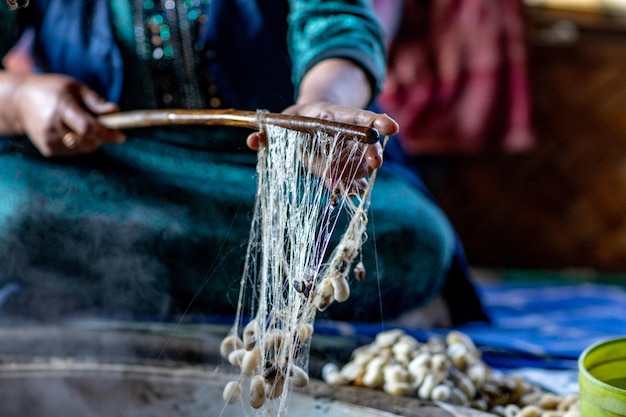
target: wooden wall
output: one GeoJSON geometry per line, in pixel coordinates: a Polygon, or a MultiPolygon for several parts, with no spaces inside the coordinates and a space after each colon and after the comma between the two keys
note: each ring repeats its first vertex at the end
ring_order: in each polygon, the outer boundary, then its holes
{"type": "Polygon", "coordinates": [[[588,268],[607,271],[626,271],[626,24],[620,18],[578,13],[529,9],[529,66],[534,123],[538,140],[537,148],[525,155],[480,155],[469,157],[445,157],[437,170],[432,172],[427,181],[461,235],[471,262],[476,265],[513,268],[588,268]]]}

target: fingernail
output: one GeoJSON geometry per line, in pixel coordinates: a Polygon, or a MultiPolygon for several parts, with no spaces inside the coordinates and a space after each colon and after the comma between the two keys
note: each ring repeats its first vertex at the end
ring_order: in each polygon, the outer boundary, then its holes
{"type": "Polygon", "coordinates": [[[366,161],[368,165],[372,168],[376,169],[381,167],[383,162],[382,151],[380,148],[374,146],[370,146],[367,151],[366,156],[366,161]]]}

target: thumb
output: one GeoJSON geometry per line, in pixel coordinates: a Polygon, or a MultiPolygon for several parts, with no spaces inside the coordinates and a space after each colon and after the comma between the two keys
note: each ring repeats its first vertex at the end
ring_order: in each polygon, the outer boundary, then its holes
{"type": "Polygon", "coordinates": [[[103,114],[115,112],[119,110],[118,105],[112,102],[107,101],[87,86],[81,85],[78,92],[79,92],[80,97],[87,108],[89,110],[93,113],[98,115],[103,114]]]}

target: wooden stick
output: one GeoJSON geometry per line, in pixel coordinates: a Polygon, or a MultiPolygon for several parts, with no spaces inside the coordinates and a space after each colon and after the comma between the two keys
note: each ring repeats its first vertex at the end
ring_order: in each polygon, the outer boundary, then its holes
{"type": "Polygon", "coordinates": [[[265,124],[273,125],[284,128],[304,132],[310,132],[321,131],[330,135],[340,134],[366,144],[375,144],[379,139],[379,133],[375,128],[355,125],[301,116],[292,116],[275,113],[238,110],[234,109],[204,110],[165,109],[163,110],[141,110],[115,113],[100,116],[99,120],[104,126],[115,129],[126,129],[170,125],[223,125],[259,129],[265,124]]]}

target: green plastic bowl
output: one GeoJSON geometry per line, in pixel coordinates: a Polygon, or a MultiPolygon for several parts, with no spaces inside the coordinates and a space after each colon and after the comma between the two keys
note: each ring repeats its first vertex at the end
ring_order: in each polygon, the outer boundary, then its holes
{"type": "Polygon", "coordinates": [[[620,337],[599,342],[587,348],[578,359],[580,395],[581,416],[586,417],[626,417],[626,337],[620,337]]]}

